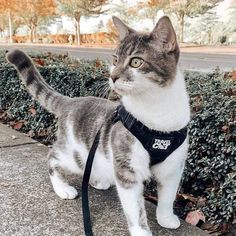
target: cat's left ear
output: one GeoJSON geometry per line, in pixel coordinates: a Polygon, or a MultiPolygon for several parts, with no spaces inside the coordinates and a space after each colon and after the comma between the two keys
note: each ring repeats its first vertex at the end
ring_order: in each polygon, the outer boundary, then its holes
{"type": "Polygon", "coordinates": [[[115,26],[119,34],[120,40],[122,40],[132,32],[134,32],[134,30],[133,30],[124,23],[117,17],[116,16],[112,16],[112,19],[115,26]]]}
{"type": "Polygon", "coordinates": [[[169,51],[173,51],[176,49],[177,45],[177,40],[175,31],[169,18],[170,17],[164,16],[161,18],[160,18],[158,22],[152,32],[151,35],[154,39],[156,41],[157,39],[158,43],[159,44],[160,44],[166,49],[169,51]]]}

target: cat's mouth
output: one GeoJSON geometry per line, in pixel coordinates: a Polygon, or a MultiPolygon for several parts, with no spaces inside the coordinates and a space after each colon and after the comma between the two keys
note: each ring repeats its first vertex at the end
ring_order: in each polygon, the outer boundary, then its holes
{"type": "Polygon", "coordinates": [[[117,80],[115,83],[111,81],[110,82],[110,87],[116,92],[121,95],[127,94],[131,94],[130,93],[133,89],[133,87],[132,82],[128,81],[117,80]]]}

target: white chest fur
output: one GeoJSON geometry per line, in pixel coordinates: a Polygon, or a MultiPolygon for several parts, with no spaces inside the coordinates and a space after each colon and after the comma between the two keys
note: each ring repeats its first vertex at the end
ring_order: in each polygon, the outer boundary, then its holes
{"type": "Polygon", "coordinates": [[[123,96],[122,101],[127,111],[131,113],[135,117],[149,128],[161,131],[169,131],[178,130],[186,126],[190,119],[190,115],[189,98],[187,94],[183,74],[178,70],[177,74],[175,79],[171,85],[163,88],[157,86],[153,86],[153,88],[149,88],[146,93],[140,94],[136,96],[132,95],[132,96],[127,95],[123,96]]]}

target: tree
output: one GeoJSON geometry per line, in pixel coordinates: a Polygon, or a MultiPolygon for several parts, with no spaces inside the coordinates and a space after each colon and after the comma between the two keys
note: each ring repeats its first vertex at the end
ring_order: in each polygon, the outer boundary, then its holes
{"type": "Polygon", "coordinates": [[[150,18],[152,21],[154,27],[156,24],[156,18],[158,10],[165,8],[168,3],[168,1],[164,0],[147,0],[149,1],[139,2],[137,5],[138,9],[141,9],[141,15],[146,18],[150,18]]]}
{"type": "Polygon", "coordinates": [[[59,9],[60,12],[74,19],[75,25],[75,39],[77,44],[79,45],[81,44],[80,33],[80,21],[82,16],[98,16],[103,13],[104,13],[103,6],[108,3],[109,0],[57,0],[59,9]]]}
{"type": "Polygon", "coordinates": [[[7,29],[8,23],[6,15],[2,13],[0,13],[0,37],[3,37],[4,33],[3,32],[7,29]]]}
{"type": "Polygon", "coordinates": [[[227,10],[228,20],[226,22],[224,29],[224,33],[227,34],[234,32],[236,32],[236,16],[235,18],[236,12],[236,6],[233,6],[228,9],[227,10]]]}
{"type": "Polygon", "coordinates": [[[113,3],[111,6],[111,10],[110,10],[112,14],[118,15],[124,22],[128,24],[129,23],[136,20],[138,17],[139,19],[138,12],[139,14],[139,9],[138,5],[134,5],[134,6],[129,5],[129,4],[128,0],[121,0],[117,3],[113,3]]]}
{"type": "Polygon", "coordinates": [[[9,39],[11,44],[13,42],[12,38],[13,32],[12,28],[13,16],[17,8],[17,0],[10,0],[12,1],[6,0],[1,0],[0,9],[0,14],[6,14],[8,19],[8,24],[9,30],[8,28],[9,35],[9,39]]]}
{"type": "Polygon", "coordinates": [[[186,16],[191,17],[193,17],[204,14],[209,10],[215,7],[218,3],[222,1],[223,0],[207,0],[203,1],[195,0],[169,0],[167,6],[166,4],[164,8],[167,12],[172,13],[174,13],[176,16],[180,25],[180,42],[183,42],[184,34],[184,28],[185,18],[186,16]]]}
{"type": "Polygon", "coordinates": [[[200,16],[195,18],[190,24],[189,22],[188,31],[188,39],[191,39],[192,42],[197,42],[200,44],[206,44],[211,45],[216,43],[218,38],[219,30],[222,32],[221,26],[222,24],[218,16],[213,9],[200,16]]]}
{"type": "Polygon", "coordinates": [[[23,1],[18,1],[18,7],[16,11],[16,15],[20,18],[29,29],[29,41],[33,43],[36,38],[36,31],[37,27],[39,24],[48,20],[56,14],[56,4],[54,0],[25,0],[23,1]]]}

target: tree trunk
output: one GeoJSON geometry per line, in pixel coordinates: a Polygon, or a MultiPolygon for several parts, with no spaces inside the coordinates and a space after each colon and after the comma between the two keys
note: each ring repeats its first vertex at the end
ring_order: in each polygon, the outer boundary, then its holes
{"type": "Polygon", "coordinates": [[[9,29],[9,42],[12,43],[13,43],[12,34],[12,16],[10,10],[8,14],[9,29]]]}
{"type": "Polygon", "coordinates": [[[31,26],[29,29],[29,42],[32,43],[33,43],[33,29],[31,26]]]}
{"type": "Polygon", "coordinates": [[[76,45],[81,45],[80,29],[80,22],[81,16],[79,15],[74,18],[75,20],[75,42],[78,44],[76,45]]]}
{"type": "Polygon", "coordinates": [[[184,16],[186,15],[182,14],[180,16],[180,42],[182,43],[184,40],[184,16]]]}
{"type": "Polygon", "coordinates": [[[36,26],[34,26],[32,31],[32,35],[33,43],[37,42],[36,41],[36,26]]]}

